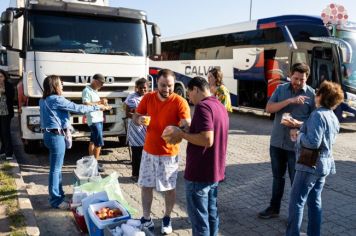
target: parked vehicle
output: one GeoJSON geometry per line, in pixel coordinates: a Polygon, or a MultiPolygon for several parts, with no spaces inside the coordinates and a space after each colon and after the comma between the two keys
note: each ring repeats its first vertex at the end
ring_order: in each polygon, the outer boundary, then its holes
{"type": "MultiPolygon", "coordinates": [[[[134,91],[135,81],[139,78],[148,77],[148,56],[158,54],[160,49],[160,30],[155,24],[148,21],[145,11],[131,9],[108,7],[108,0],[93,0],[89,1],[79,0],[10,0],[10,7],[3,12],[1,17],[2,29],[2,45],[7,48],[8,69],[10,76],[17,81],[18,103],[21,134],[27,152],[37,151],[36,147],[42,139],[38,102],[42,95],[42,84],[45,77],[52,74],[59,75],[64,82],[64,96],[77,103],[81,103],[81,93],[85,86],[89,84],[95,72],[105,75],[106,82],[103,88],[99,91],[99,95],[108,99],[109,104],[113,109],[104,113],[104,136],[118,136],[124,141],[125,131],[123,102],[129,93],[134,91]],[[153,38],[153,50],[149,51],[147,27],[151,26],[153,38]]],[[[90,132],[84,116],[73,114],[70,119],[76,131],[72,137],[82,137],[89,136],[90,132]]]]}

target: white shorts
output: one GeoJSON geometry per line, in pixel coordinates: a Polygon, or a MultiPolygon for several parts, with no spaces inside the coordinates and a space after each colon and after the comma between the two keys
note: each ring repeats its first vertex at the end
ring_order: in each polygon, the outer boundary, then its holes
{"type": "Polygon", "coordinates": [[[159,156],[150,154],[143,150],[142,155],[139,174],[138,185],[141,187],[150,187],[154,188],[155,187],[157,191],[166,191],[170,190],[175,189],[178,171],[179,164],[179,160],[178,156],[159,156]]]}

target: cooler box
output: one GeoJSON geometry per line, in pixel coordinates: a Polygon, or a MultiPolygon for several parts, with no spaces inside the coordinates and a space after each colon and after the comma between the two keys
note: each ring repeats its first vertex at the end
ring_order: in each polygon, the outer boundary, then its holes
{"type": "Polygon", "coordinates": [[[103,230],[105,226],[118,222],[118,221],[130,219],[131,217],[128,211],[118,202],[114,200],[93,204],[90,205],[88,209],[89,219],[88,226],[89,224],[89,232],[91,236],[102,236],[104,235],[103,230]],[[116,208],[120,209],[123,214],[123,215],[118,217],[104,220],[100,220],[98,216],[94,213],[104,207],[108,207],[112,209],[116,208]]]}

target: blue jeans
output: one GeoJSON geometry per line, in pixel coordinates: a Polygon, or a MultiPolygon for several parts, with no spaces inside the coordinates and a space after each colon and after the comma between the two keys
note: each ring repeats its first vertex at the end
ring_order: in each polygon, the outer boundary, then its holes
{"type": "Polygon", "coordinates": [[[193,182],[186,180],[185,183],[186,191],[187,207],[188,215],[192,224],[192,236],[214,236],[218,234],[219,219],[217,205],[218,183],[207,183],[193,182]]]}
{"type": "Polygon", "coordinates": [[[44,144],[49,150],[50,171],[49,172],[49,184],[48,188],[49,194],[49,202],[52,207],[57,208],[59,204],[63,202],[65,197],[62,185],[62,169],[65,152],[65,145],[64,136],[48,132],[44,132],[44,144]]]}
{"type": "Polygon", "coordinates": [[[286,235],[289,236],[300,236],[300,228],[302,223],[304,206],[307,201],[308,208],[308,224],[307,235],[314,236],[320,236],[321,221],[322,213],[322,206],[321,193],[323,189],[325,182],[325,176],[322,177],[314,175],[310,173],[302,171],[296,171],[295,176],[290,195],[288,224],[286,235]]]}
{"type": "Polygon", "coordinates": [[[294,179],[295,171],[296,156],[294,151],[290,151],[279,148],[270,145],[270,153],[272,170],[273,178],[272,193],[272,197],[270,202],[270,206],[279,213],[281,202],[283,196],[285,184],[285,176],[288,165],[288,171],[290,180],[292,185],[294,179]]]}

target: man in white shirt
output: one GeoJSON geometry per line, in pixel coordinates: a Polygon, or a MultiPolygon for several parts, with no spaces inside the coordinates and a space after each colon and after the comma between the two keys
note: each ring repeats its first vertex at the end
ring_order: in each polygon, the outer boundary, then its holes
{"type": "MultiPolygon", "coordinates": [[[[89,146],[89,155],[93,155],[98,160],[100,155],[101,147],[104,146],[103,133],[103,111],[95,111],[86,114],[87,123],[91,131],[91,134],[89,146]]],[[[99,105],[101,104],[107,106],[107,110],[112,108],[107,105],[107,99],[103,98],[103,99],[100,98],[98,92],[105,83],[105,79],[103,75],[99,74],[95,74],[92,79],[91,84],[85,88],[82,92],[82,101],[84,105],[99,105]]],[[[103,165],[98,163],[98,169],[100,173],[104,171],[103,165]]]]}

